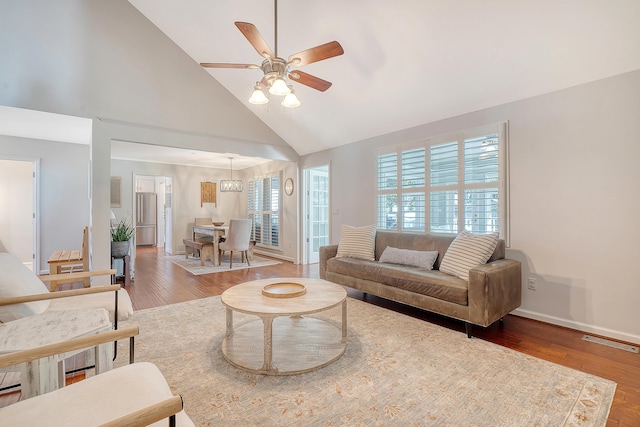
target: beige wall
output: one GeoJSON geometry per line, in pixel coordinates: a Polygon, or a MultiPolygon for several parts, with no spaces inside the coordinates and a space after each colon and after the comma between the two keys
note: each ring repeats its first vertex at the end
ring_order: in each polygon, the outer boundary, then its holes
{"type": "Polygon", "coordinates": [[[300,168],[331,163],[332,241],[338,242],[341,224],[363,225],[375,223],[375,151],[377,147],[419,139],[505,120],[509,122],[510,166],[510,225],[511,246],[507,256],[523,261],[523,303],[517,314],[579,329],[640,343],[640,322],[638,318],[640,296],[636,265],[640,257],[640,227],[636,224],[640,214],[640,169],[637,162],[640,157],[640,70],[631,73],[409,129],[303,157],[300,168]],[[529,277],[537,279],[537,291],[528,291],[526,284],[529,277]]]}

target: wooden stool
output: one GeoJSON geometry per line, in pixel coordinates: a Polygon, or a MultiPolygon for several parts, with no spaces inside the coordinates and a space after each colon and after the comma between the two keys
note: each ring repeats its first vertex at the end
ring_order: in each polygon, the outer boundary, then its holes
{"type": "Polygon", "coordinates": [[[214,263],[214,259],[213,242],[209,241],[196,241],[185,239],[183,239],[183,243],[185,247],[185,259],[188,259],[189,253],[190,251],[195,253],[196,250],[200,252],[200,260],[201,266],[204,266],[204,261],[207,259],[211,260],[212,264],[214,263]]]}

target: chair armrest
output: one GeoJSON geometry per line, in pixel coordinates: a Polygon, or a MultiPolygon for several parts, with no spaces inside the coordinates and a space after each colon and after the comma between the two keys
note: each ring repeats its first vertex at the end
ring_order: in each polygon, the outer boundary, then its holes
{"type": "Polygon", "coordinates": [[[181,396],[177,395],[147,407],[118,418],[107,423],[103,424],[99,427],[146,426],[161,420],[175,415],[183,409],[183,401],[181,396]]]}
{"type": "Polygon", "coordinates": [[[319,264],[320,262],[319,271],[320,278],[325,279],[326,273],[326,266],[327,260],[336,256],[337,255],[338,245],[329,245],[327,246],[323,246],[319,248],[319,264]]]}
{"type": "Polygon", "coordinates": [[[11,353],[0,355],[0,368],[10,366],[35,360],[54,355],[67,353],[75,350],[93,347],[102,344],[126,338],[130,338],[139,334],[139,330],[138,326],[132,326],[121,329],[110,331],[57,343],[11,353]]]}
{"type": "Polygon", "coordinates": [[[488,326],[521,305],[522,282],[521,271],[521,264],[518,260],[506,259],[502,259],[472,268],[469,272],[469,291],[468,296],[470,315],[470,322],[483,326],[488,326]]]}
{"type": "Polygon", "coordinates": [[[100,286],[62,291],[59,291],[45,294],[23,295],[25,296],[14,297],[0,298],[0,306],[32,302],[37,301],[46,300],[69,297],[88,294],[117,291],[122,287],[119,285],[109,285],[107,286],[100,286]]]}

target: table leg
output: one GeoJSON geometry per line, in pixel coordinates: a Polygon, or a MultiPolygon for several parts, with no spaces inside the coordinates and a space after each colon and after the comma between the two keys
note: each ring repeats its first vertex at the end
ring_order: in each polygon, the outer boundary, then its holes
{"type": "Polygon", "coordinates": [[[264,355],[262,371],[266,372],[270,372],[272,369],[271,365],[272,363],[272,330],[273,316],[263,316],[262,319],[264,326],[264,355]]]}
{"type": "Polygon", "coordinates": [[[342,304],[342,337],[343,341],[346,340],[347,334],[347,300],[345,299],[342,304]]]}
{"type": "Polygon", "coordinates": [[[233,329],[233,310],[227,307],[226,310],[226,330],[225,337],[229,337],[232,333],[233,329]]]}
{"type": "Polygon", "coordinates": [[[112,342],[101,344],[95,347],[95,364],[96,374],[102,373],[112,369],[113,367],[113,351],[114,347],[112,342]]]}
{"type": "Polygon", "coordinates": [[[219,230],[214,230],[213,237],[213,262],[214,266],[218,266],[222,263],[221,262],[219,255],[219,239],[222,234],[219,230]]]}
{"type": "Polygon", "coordinates": [[[50,356],[21,364],[21,391],[22,399],[28,398],[53,391],[58,388],[58,361],[56,356],[50,356]]]}
{"type": "Polygon", "coordinates": [[[131,278],[130,269],[130,256],[126,255],[123,260],[124,285],[125,287],[130,286],[130,276],[131,278]]]}

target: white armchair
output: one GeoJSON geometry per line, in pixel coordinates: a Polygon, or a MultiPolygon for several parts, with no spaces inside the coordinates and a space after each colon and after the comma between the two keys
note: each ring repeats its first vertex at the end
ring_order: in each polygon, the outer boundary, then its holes
{"type": "MultiPolygon", "coordinates": [[[[0,408],[0,418],[2,425],[23,426],[37,426],[41,425],[66,427],[95,425],[110,426],[167,426],[166,418],[170,418],[169,424],[184,427],[191,427],[195,425],[184,411],[181,396],[174,396],[163,375],[155,365],[147,362],[133,363],[133,353],[129,364],[72,384],[66,387],[0,408]]],[[[138,328],[133,326],[128,328],[0,356],[0,368],[93,346],[133,336],[138,334],[138,328]]]]}

